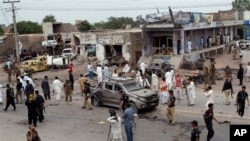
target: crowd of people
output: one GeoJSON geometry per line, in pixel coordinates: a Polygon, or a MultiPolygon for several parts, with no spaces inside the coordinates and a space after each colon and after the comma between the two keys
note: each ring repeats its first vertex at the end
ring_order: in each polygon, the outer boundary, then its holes
{"type": "MultiPolygon", "coordinates": [[[[42,90],[44,97],[40,95],[38,90],[35,90],[35,86],[31,77],[26,73],[23,74],[16,77],[16,86],[15,91],[8,83],[6,86],[6,106],[4,110],[7,111],[10,105],[12,105],[14,112],[16,109],[16,104],[21,104],[25,101],[28,111],[28,116],[29,130],[27,134],[27,138],[40,138],[34,129],[37,125],[37,118],[41,123],[44,120],[45,100],[51,100],[53,94],[56,101],[61,100],[61,96],[64,91],[65,95],[65,102],[72,104],[72,96],[74,87],[73,65],[71,62],[68,73],[68,79],[63,83],[56,75],[51,85],[48,80],[48,76],[44,76],[40,86],[42,90]]],[[[184,80],[181,73],[175,71],[173,68],[167,69],[165,73],[160,77],[154,69],[150,75],[149,75],[146,64],[143,62],[139,64],[135,77],[135,79],[141,86],[158,92],[160,97],[160,102],[162,105],[166,105],[166,116],[170,125],[175,125],[176,121],[175,112],[176,100],[181,101],[186,94],[187,97],[187,106],[195,106],[196,96],[195,80],[191,77],[184,80]]],[[[135,113],[128,103],[129,98],[125,93],[121,91],[121,98],[120,109],[123,114],[122,118],[117,115],[115,111],[110,111],[110,117],[106,120],[111,123],[110,140],[115,140],[120,141],[124,139],[121,133],[121,124],[124,123],[125,130],[128,141],[133,141],[133,136],[132,129],[135,125],[134,119],[135,113]]],[[[210,77],[209,72],[213,66],[210,69],[206,68],[203,75],[204,81],[204,96],[208,99],[205,105],[206,111],[204,114],[204,118],[208,131],[207,139],[208,141],[212,138],[214,133],[212,125],[212,120],[219,121],[213,116],[214,92],[211,86],[215,84],[215,78],[210,77]]],[[[80,85],[81,95],[84,100],[82,108],[86,108],[91,111],[92,109],[90,94],[90,85],[88,80],[94,80],[94,68],[90,61],[87,67],[89,79],[81,74],[78,80],[80,85]]],[[[237,75],[237,79],[239,79],[239,83],[242,87],[242,90],[237,94],[235,102],[238,108],[238,113],[240,117],[244,116],[244,109],[247,101],[249,106],[248,92],[246,92],[246,88],[243,84],[243,81],[245,70],[242,65],[239,65],[239,69],[237,75]]],[[[221,91],[225,94],[225,104],[230,106],[230,94],[233,98],[232,72],[231,67],[227,66],[224,70],[224,84],[221,91]]],[[[101,65],[98,65],[96,69],[97,79],[97,83],[110,79],[110,77],[118,77],[119,74],[116,68],[111,76],[109,66],[105,65],[103,70],[101,65]]],[[[191,122],[193,129],[192,128],[191,140],[199,138],[200,132],[198,128],[198,122],[194,120],[191,122]]],[[[246,69],[246,73],[247,81],[249,81],[250,73],[250,62],[246,69]]],[[[2,94],[0,90],[0,103],[2,103],[2,94]]],[[[3,87],[0,84],[0,89],[3,87]]],[[[216,72],[212,70],[213,74],[216,72]]]]}

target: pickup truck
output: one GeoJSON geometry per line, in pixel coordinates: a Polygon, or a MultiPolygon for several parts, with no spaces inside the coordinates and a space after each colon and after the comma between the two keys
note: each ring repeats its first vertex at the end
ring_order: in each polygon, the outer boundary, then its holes
{"type": "Polygon", "coordinates": [[[125,78],[117,77],[115,78],[111,78],[110,80],[104,81],[98,84],[98,86],[94,88],[92,86],[91,89],[90,87],[92,104],[95,106],[105,105],[119,108],[120,100],[121,96],[118,92],[122,90],[129,96],[129,103],[136,113],[140,110],[145,109],[152,109],[158,106],[159,102],[159,97],[157,93],[156,92],[149,89],[145,89],[145,88],[140,86],[139,83],[138,83],[131,78],[125,78]]]}

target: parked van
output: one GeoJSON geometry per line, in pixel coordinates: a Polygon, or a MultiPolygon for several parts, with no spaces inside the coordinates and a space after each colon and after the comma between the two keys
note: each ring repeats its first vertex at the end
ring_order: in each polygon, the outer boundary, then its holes
{"type": "Polygon", "coordinates": [[[76,54],[72,48],[65,48],[64,50],[63,48],[62,55],[64,57],[69,57],[71,60],[76,59],[77,54],[76,54]]]}

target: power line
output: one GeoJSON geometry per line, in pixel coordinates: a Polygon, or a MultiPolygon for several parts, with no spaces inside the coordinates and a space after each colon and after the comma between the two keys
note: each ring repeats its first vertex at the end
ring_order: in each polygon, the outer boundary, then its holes
{"type": "MultiPolygon", "coordinates": [[[[43,7],[21,7],[22,10],[40,11],[45,11],[49,10],[52,11],[126,11],[143,10],[154,10],[157,8],[155,7],[128,7],[110,8],[77,8],[61,8],[43,7]]],[[[219,5],[212,4],[208,5],[198,5],[180,6],[174,6],[170,7],[173,9],[177,9],[194,8],[203,8],[214,7],[231,6],[231,4],[221,4],[219,5]]],[[[168,9],[168,7],[156,7],[159,9],[168,9]]]]}
{"type": "Polygon", "coordinates": [[[9,21],[8,20],[5,12],[3,8],[1,6],[0,9],[1,9],[5,19],[8,25],[9,25],[9,21]]]}

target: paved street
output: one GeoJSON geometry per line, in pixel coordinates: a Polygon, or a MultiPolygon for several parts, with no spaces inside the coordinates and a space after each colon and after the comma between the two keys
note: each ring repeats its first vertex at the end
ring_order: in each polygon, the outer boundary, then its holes
{"type": "MultiPolygon", "coordinates": [[[[73,100],[73,104],[66,103],[62,100],[58,104],[53,96],[51,101],[46,102],[46,107],[45,119],[43,123],[38,123],[37,131],[38,131],[42,139],[46,141],[66,141],[70,140],[79,141],[85,140],[94,141],[103,141],[107,139],[109,128],[109,124],[100,124],[100,122],[105,121],[109,114],[108,109],[111,107],[96,107],[91,111],[81,109],[82,103],[77,78],[82,71],[84,67],[83,65],[75,68],[75,88],[73,100]]],[[[197,85],[196,90],[196,105],[191,107],[187,106],[187,102],[186,97],[176,105],[176,112],[177,123],[173,126],[168,126],[165,114],[166,109],[166,105],[159,105],[154,111],[143,111],[136,121],[137,124],[135,132],[135,141],[161,141],[165,140],[170,141],[188,141],[190,137],[190,132],[191,128],[190,121],[194,120],[194,119],[199,121],[202,132],[201,137],[201,141],[205,140],[207,132],[202,116],[205,110],[206,99],[203,92],[203,85],[197,85]]],[[[10,106],[8,113],[1,110],[0,115],[1,128],[0,129],[1,134],[0,135],[1,140],[13,141],[18,140],[24,140],[28,125],[27,120],[27,107],[23,104],[17,106],[17,111],[13,112],[10,106]]],[[[223,81],[217,81],[215,85],[212,86],[214,90],[215,100],[215,115],[217,119],[222,121],[226,120],[231,121],[232,124],[248,124],[250,119],[250,112],[248,108],[243,119],[237,115],[235,105],[234,107],[235,97],[232,101],[232,104],[228,106],[225,103],[224,94],[221,92],[223,81]]],[[[212,141],[229,141],[229,125],[227,124],[218,125],[217,123],[214,123],[215,135],[212,141]]],[[[49,71],[45,74],[49,76],[51,83],[55,75],[60,76],[64,81],[67,76],[67,70],[63,70],[61,71],[49,71]]],[[[44,73],[38,73],[34,75],[36,85],[36,89],[40,90],[40,83],[44,73]]],[[[239,80],[233,79],[234,91],[237,92],[242,87],[238,86],[238,81],[239,80]]],[[[1,72],[0,77],[1,82],[6,82],[7,80],[5,74],[1,72]]],[[[5,105],[5,102],[0,108],[3,109],[5,105]]],[[[248,87],[250,82],[244,84],[248,87]]],[[[5,94],[5,89],[2,90],[5,94]]],[[[120,112],[117,113],[121,116],[120,112]]],[[[250,89],[247,89],[249,93],[250,89]]]]}

